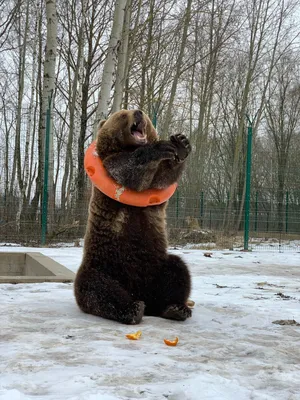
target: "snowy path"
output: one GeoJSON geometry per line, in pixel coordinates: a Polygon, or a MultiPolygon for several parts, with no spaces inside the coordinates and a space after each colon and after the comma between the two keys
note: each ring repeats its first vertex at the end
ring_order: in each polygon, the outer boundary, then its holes
{"type": "MultiPolygon", "coordinates": [[[[293,319],[300,323],[300,253],[267,253],[213,252],[213,258],[204,258],[203,251],[191,250],[175,250],[189,263],[193,277],[193,293],[191,297],[196,303],[192,320],[182,323],[147,317],[139,327],[142,331],[142,338],[138,341],[129,341],[124,335],[137,329],[83,314],[78,310],[74,301],[72,284],[50,284],[0,285],[0,400],[113,400],[117,399],[222,400],[282,400],[300,400],[300,326],[283,326],[271,323],[276,320],[293,319]],[[179,344],[175,347],[167,347],[162,339],[179,337],[179,344]]],[[[31,251],[41,251],[76,272],[83,250],[79,248],[63,248],[59,249],[31,249],[31,251]]],[[[30,249],[1,247],[0,251],[25,251],[30,249]]]]}

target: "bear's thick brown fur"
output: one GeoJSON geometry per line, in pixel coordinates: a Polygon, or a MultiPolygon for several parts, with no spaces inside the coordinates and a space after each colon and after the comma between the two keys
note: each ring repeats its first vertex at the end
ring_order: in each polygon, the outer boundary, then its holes
{"type": "MultiPolygon", "coordinates": [[[[87,313],[128,324],[139,324],[144,314],[178,320],[184,320],[192,314],[186,304],[191,288],[191,280],[187,266],[180,257],[168,254],[165,219],[166,204],[142,208],[125,205],[106,196],[94,187],[89,208],[89,214],[84,246],[84,256],[75,280],[75,295],[78,306],[87,313]]],[[[178,180],[182,172],[185,160],[192,148],[184,135],[173,135],[168,141],[159,140],[156,132],[150,120],[141,110],[123,110],[113,114],[105,121],[101,122],[97,139],[97,152],[109,174],[119,183],[130,189],[140,191],[150,188],[165,188],[178,180]]]]}

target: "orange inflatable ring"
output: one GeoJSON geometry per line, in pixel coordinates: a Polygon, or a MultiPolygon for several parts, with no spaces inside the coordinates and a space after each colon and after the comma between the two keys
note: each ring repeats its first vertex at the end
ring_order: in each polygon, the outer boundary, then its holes
{"type": "Polygon", "coordinates": [[[124,204],[140,207],[144,207],[162,204],[168,200],[174,193],[178,185],[175,183],[165,189],[149,189],[139,192],[131,190],[119,184],[110,177],[104,167],[102,162],[97,153],[96,148],[96,142],[94,140],[85,153],[84,163],[85,171],[94,185],[96,187],[103,193],[109,197],[124,204]]]}

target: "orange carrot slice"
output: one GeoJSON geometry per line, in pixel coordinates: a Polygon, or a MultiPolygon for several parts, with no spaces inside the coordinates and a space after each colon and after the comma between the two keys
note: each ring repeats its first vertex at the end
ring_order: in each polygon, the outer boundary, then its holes
{"type": "Polygon", "coordinates": [[[176,346],[179,340],[177,336],[174,341],[168,340],[169,339],[164,339],[165,344],[169,346],[176,346]]]}
{"type": "Polygon", "coordinates": [[[141,337],[142,333],[141,331],[137,331],[136,333],[128,334],[126,334],[126,337],[131,340],[137,340],[141,337]]]}

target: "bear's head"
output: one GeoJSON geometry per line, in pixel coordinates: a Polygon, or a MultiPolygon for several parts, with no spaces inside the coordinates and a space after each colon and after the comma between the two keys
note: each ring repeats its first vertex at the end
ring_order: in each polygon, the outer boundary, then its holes
{"type": "Polygon", "coordinates": [[[100,122],[97,139],[97,150],[98,154],[102,160],[109,155],[122,151],[133,151],[138,147],[146,144],[155,142],[158,138],[157,133],[148,116],[143,112],[139,110],[122,110],[112,114],[108,119],[100,122]]]}

